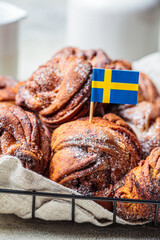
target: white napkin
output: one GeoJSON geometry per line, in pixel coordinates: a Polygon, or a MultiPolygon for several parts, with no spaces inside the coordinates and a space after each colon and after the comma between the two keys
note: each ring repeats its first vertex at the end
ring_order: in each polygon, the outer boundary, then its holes
{"type": "Polygon", "coordinates": [[[159,90],[160,92],[160,52],[157,52],[150,55],[146,56],[141,59],[137,61],[133,62],[133,65],[132,63],[133,70],[137,70],[143,72],[147,74],[155,84],[159,90]]]}
{"type": "MultiPolygon", "coordinates": [[[[77,194],[76,192],[71,190],[36,173],[26,169],[21,164],[20,160],[15,157],[9,156],[4,156],[0,158],[0,188],[7,189],[23,190],[34,191],[32,190],[47,192],[69,194],[77,194]]],[[[71,220],[71,200],[67,199],[46,197],[36,197],[36,204],[35,217],[40,218],[46,220],[71,220]]],[[[76,200],[75,215],[75,221],[80,223],[83,222],[89,222],[94,224],[98,226],[106,226],[112,223],[113,214],[99,205],[93,201],[89,200],[76,200]]],[[[31,218],[32,214],[32,196],[21,195],[13,194],[0,193],[0,213],[14,214],[22,218],[31,218]]],[[[118,222],[126,225],[126,222],[117,218],[118,222]]]]}

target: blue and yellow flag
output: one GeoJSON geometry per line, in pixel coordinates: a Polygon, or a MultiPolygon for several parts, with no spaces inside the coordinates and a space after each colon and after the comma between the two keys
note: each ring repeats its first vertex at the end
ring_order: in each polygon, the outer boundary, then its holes
{"type": "Polygon", "coordinates": [[[92,83],[91,94],[91,102],[111,103],[116,104],[130,104],[135,105],[137,104],[138,92],[139,72],[134,71],[118,70],[102,69],[98,69],[94,68],[93,71],[92,83]]]}

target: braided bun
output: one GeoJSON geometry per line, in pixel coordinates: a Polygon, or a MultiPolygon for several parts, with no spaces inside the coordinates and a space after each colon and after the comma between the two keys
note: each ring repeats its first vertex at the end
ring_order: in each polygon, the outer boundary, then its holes
{"type": "Polygon", "coordinates": [[[26,111],[17,106],[9,104],[0,104],[0,155],[10,155],[18,157],[21,161],[24,167],[39,173],[43,174],[47,166],[50,156],[50,152],[49,141],[42,128],[39,124],[34,114],[26,111]]]}

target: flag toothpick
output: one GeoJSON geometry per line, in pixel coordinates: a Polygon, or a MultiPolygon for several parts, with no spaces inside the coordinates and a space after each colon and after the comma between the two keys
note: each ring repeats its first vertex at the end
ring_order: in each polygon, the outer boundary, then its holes
{"type": "Polygon", "coordinates": [[[90,102],[90,112],[89,119],[89,123],[92,123],[93,114],[94,108],[94,102],[90,102]]]}
{"type": "Polygon", "coordinates": [[[104,103],[117,104],[127,104],[136,105],[137,103],[138,95],[139,73],[140,72],[129,70],[125,70],[105,69],[101,69],[93,68],[92,82],[91,89],[91,97],[90,108],[89,123],[93,122],[92,121],[94,108],[94,102],[104,103]]]}

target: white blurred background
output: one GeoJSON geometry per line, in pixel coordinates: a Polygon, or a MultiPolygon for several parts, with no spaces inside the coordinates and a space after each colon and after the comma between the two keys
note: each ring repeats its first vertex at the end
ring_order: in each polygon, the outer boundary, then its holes
{"type": "MultiPolygon", "coordinates": [[[[68,43],[76,45],[79,47],[83,47],[88,46],[90,42],[91,47],[94,47],[94,41],[93,36],[90,41],[90,26],[87,26],[88,36],[85,35],[85,32],[79,36],[78,34],[79,27],[76,28],[74,24],[80,24],[78,23],[75,15],[71,16],[69,11],[69,23],[70,25],[67,30],[66,30],[67,10],[67,0],[7,0],[6,2],[14,4],[22,8],[28,12],[28,17],[21,22],[20,26],[19,49],[19,58],[18,79],[22,80],[26,80],[39,65],[44,63],[58,50],[68,45],[68,43]],[[69,38],[65,31],[72,32],[69,38]]],[[[84,20],[86,16],[90,20],[92,16],[87,13],[83,12],[81,16],[84,20]]],[[[104,44],[101,40],[99,46],[95,42],[95,47],[100,47],[104,44]]],[[[107,26],[105,22],[103,28],[107,35],[107,26]]],[[[124,33],[123,27],[125,26],[120,26],[120,32],[124,33]]],[[[86,26],[85,22],[80,23],[82,28],[86,26]]],[[[112,19],[110,19],[109,26],[112,22],[112,19]]],[[[110,49],[106,52],[110,54],[110,49]]],[[[153,0],[144,0],[148,2],[153,0]]],[[[91,31],[94,31],[94,25],[91,31]]],[[[119,55],[118,54],[119,58],[124,57],[119,55]]],[[[99,36],[99,39],[104,37],[99,36]]],[[[74,0],[75,3],[78,0],[74,0]]],[[[89,0],[89,3],[93,2],[89,0]]],[[[96,5],[94,11],[97,7],[96,5]]],[[[138,39],[138,34],[136,39],[138,39]]],[[[99,1],[97,0],[97,4],[99,1]]],[[[119,0],[119,4],[121,1],[119,0]]],[[[115,47],[117,48],[117,44],[115,47]]]]}
{"type": "Polygon", "coordinates": [[[23,80],[27,79],[31,76],[32,72],[36,70],[39,65],[45,63],[49,59],[50,59],[55,52],[65,46],[65,34],[66,16],[66,12],[67,0],[7,0],[8,3],[12,3],[22,8],[27,11],[28,17],[20,23],[19,48],[19,56],[18,79],[23,80]]]}

